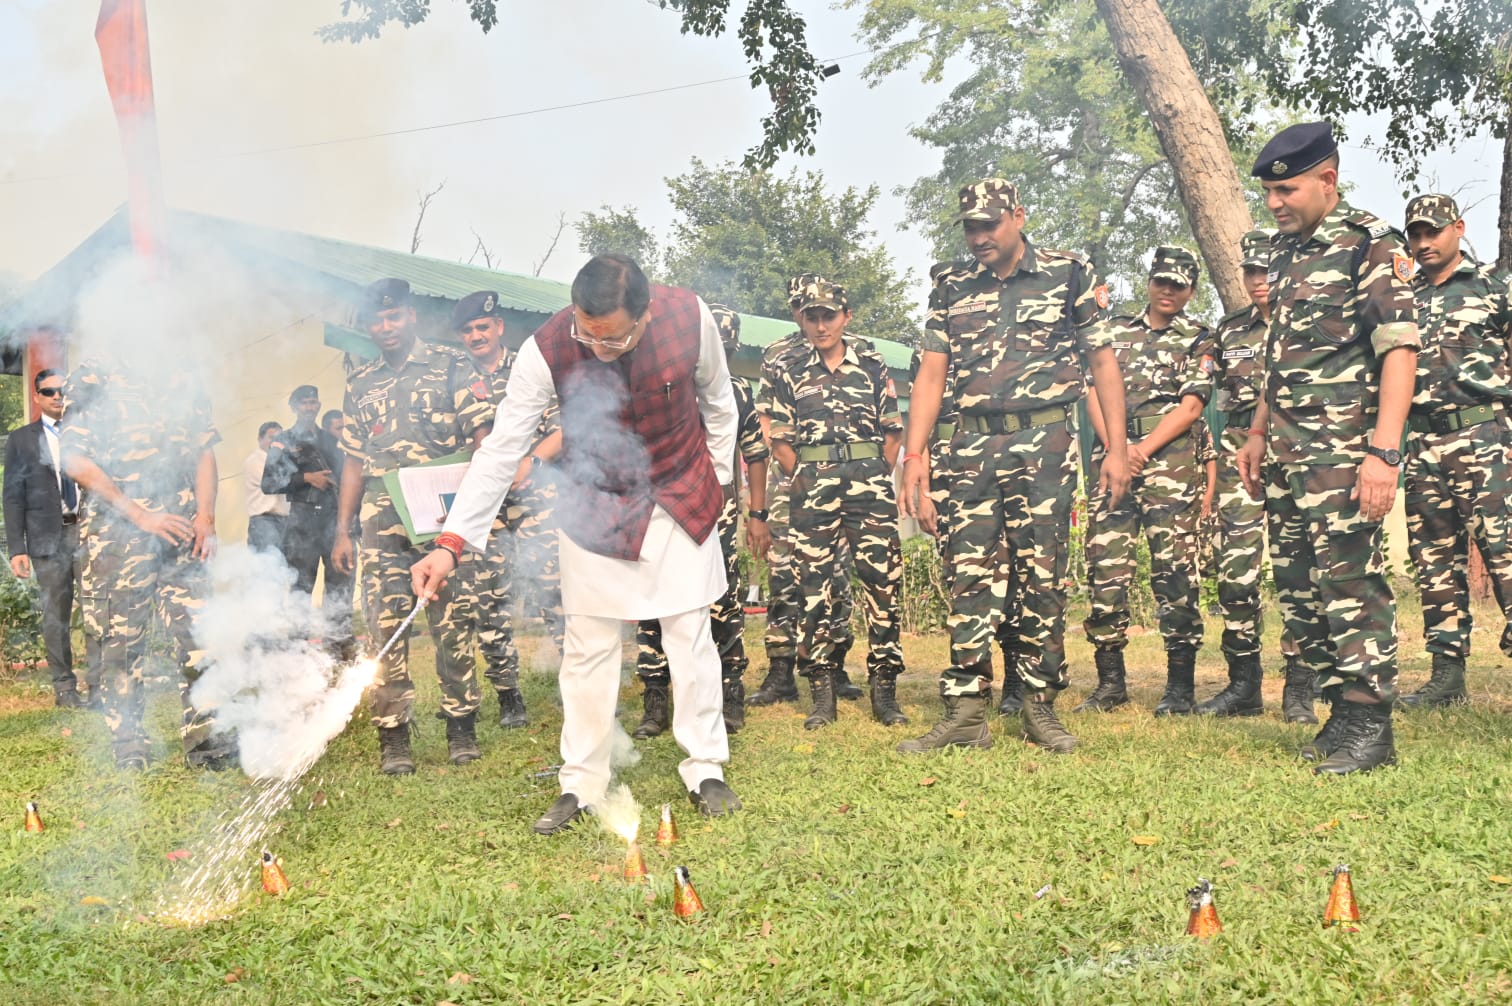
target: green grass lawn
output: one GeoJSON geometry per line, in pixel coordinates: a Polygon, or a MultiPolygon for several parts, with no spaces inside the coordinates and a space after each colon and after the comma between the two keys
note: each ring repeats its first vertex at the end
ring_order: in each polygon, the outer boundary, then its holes
{"type": "MultiPolygon", "coordinates": [[[[0,984],[6,1005],[69,1003],[1130,1003],[1480,1003],[1512,1001],[1512,873],[1512,669],[1495,649],[1501,621],[1488,613],[1476,633],[1470,707],[1397,717],[1400,767],[1346,780],[1317,780],[1293,754],[1313,730],[1280,721],[1278,676],[1266,678],[1267,715],[1238,722],[1156,721],[1149,715],[1164,679],[1158,638],[1146,632],[1130,646],[1135,705],[1104,717],[1069,715],[1094,678],[1076,610],[1068,634],[1075,684],[1057,707],[1084,745],[1060,758],[1020,742],[1015,719],[994,722],[995,749],[907,759],[892,745],[934,722],[942,638],[907,639],[903,701],[915,725],[890,732],[871,722],[864,705],[842,703],[840,723],[816,734],[800,727],[808,703],[753,712],[734,742],[728,777],[747,805],[744,814],[712,824],[695,818],[674,769],[680,755],[670,735],[640,745],[645,758],[623,776],[642,805],[650,886],[620,880],[624,844],[592,823],[548,840],[528,828],[556,794],[555,779],[532,776],[555,761],[560,715],[548,672],[526,677],[532,726],[506,734],[489,721],[480,730],[484,759],[461,770],[447,765],[428,650],[417,646],[423,720],[416,776],[393,781],[376,772],[376,733],[359,718],[311,772],[271,836],[293,886],[281,900],[256,890],[257,858],[246,861],[246,893],[228,918],[190,929],[153,922],[154,909],[211,844],[218,815],[237,806],[254,784],[241,777],[186,772],[166,743],[177,721],[177,697],[165,690],[152,703],[157,760],[145,776],[116,775],[103,726],[89,714],[52,710],[33,679],[0,688],[0,789],[13,820],[0,843],[0,984]],[[1320,926],[1331,870],[1349,863],[1364,920],[1355,934],[1320,926]],[[1185,890],[1202,875],[1213,880],[1224,933],[1206,944],[1185,937],[1185,890]],[[687,864],[708,912],[684,923],[671,913],[671,866],[687,864]],[[672,801],[684,838],[669,854],[649,843],[659,803],[672,801]],[[37,798],[49,830],[23,833],[23,801],[37,798]]],[[[1415,609],[1403,603],[1403,683],[1412,688],[1428,673],[1415,609]]],[[[1224,678],[1212,621],[1198,676],[1199,698],[1213,694],[1224,678]]],[[[622,722],[638,722],[639,688],[625,689],[622,722]]],[[[1278,669],[1272,626],[1266,670],[1278,669]]],[[[761,679],[760,645],[747,684],[761,679]]]]}

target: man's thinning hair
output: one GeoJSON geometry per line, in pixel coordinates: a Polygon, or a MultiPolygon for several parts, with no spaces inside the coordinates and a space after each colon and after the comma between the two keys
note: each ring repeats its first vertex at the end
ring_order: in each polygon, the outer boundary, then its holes
{"type": "Polygon", "coordinates": [[[581,269],[574,280],[571,291],[572,303],[590,317],[600,317],[611,314],[622,307],[631,318],[638,318],[644,313],[650,301],[649,283],[639,266],[631,259],[622,255],[609,253],[596,256],[581,269]]]}

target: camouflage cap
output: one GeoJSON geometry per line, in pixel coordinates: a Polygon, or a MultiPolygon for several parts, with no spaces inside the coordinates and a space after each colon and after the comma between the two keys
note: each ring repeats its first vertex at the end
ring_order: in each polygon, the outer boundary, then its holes
{"type": "Polygon", "coordinates": [[[1255,229],[1246,233],[1241,240],[1241,268],[1268,268],[1271,250],[1271,234],[1265,230],[1255,229]]]}
{"type": "Polygon", "coordinates": [[[376,281],[365,288],[359,304],[359,316],[365,318],[385,310],[412,305],[412,295],[410,285],[407,280],[396,278],[386,278],[376,281]]]}
{"type": "Polygon", "coordinates": [[[484,290],[470,294],[460,300],[454,308],[451,318],[452,330],[459,330],[465,325],[480,318],[503,318],[503,312],[498,294],[494,291],[484,290]]]}
{"type": "Polygon", "coordinates": [[[728,352],[734,352],[740,346],[740,316],[726,305],[717,304],[708,304],[709,310],[718,328],[722,346],[728,352]]]}
{"type": "Polygon", "coordinates": [[[1423,222],[1436,229],[1443,228],[1461,219],[1461,214],[1456,202],[1452,197],[1442,194],[1422,194],[1411,200],[1406,208],[1406,222],[1404,228],[1410,228],[1414,223],[1423,222]]]}
{"type": "Polygon", "coordinates": [[[1014,211],[1020,204],[1016,186],[1007,180],[993,177],[980,180],[963,186],[958,192],[959,210],[953,222],[975,221],[995,222],[1005,214],[1014,211]]]}
{"type": "Polygon", "coordinates": [[[1186,286],[1195,286],[1200,270],[1196,256],[1190,250],[1177,246],[1160,246],[1155,249],[1148,278],[1152,281],[1159,279],[1168,280],[1186,286]]]}
{"type": "Polygon", "coordinates": [[[801,294],[797,310],[804,311],[816,307],[825,308],[837,311],[845,311],[848,307],[848,298],[845,290],[842,286],[821,279],[806,285],[801,294]]]}
{"type": "Polygon", "coordinates": [[[798,310],[805,289],[812,284],[826,282],[820,274],[810,273],[802,273],[791,277],[788,283],[788,307],[794,311],[798,310]]]}
{"type": "Polygon", "coordinates": [[[1324,121],[1293,125],[1283,130],[1270,140],[1261,151],[1252,168],[1251,176],[1264,180],[1276,181],[1295,177],[1315,166],[1337,151],[1337,144],[1333,136],[1331,123],[1324,121]]]}

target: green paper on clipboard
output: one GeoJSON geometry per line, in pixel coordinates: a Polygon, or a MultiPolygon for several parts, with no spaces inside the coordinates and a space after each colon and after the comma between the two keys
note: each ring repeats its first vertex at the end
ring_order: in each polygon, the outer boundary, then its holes
{"type": "Polygon", "coordinates": [[[463,477],[467,471],[472,455],[472,451],[462,451],[416,465],[402,467],[383,475],[383,482],[410,541],[417,545],[428,543],[437,537],[454,500],[463,477]]]}

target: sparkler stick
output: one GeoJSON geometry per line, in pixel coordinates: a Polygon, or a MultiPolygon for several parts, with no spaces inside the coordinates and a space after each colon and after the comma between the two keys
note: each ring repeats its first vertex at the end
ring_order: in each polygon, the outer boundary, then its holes
{"type": "Polygon", "coordinates": [[[400,624],[395,631],[372,658],[375,663],[381,660],[409,630],[418,615],[429,603],[429,598],[420,598],[409,614],[400,624]]]}

